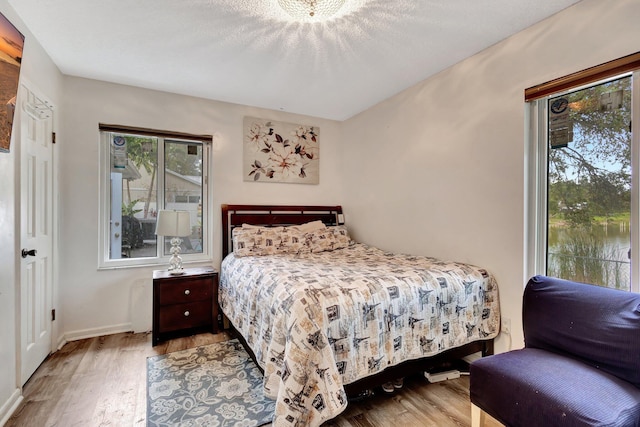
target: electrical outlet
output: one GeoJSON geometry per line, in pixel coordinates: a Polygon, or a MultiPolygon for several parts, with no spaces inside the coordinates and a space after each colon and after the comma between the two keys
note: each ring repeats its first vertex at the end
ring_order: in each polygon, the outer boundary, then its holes
{"type": "Polygon", "coordinates": [[[511,331],[511,320],[508,318],[502,317],[501,320],[501,331],[502,333],[510,335],[511,331]]]}

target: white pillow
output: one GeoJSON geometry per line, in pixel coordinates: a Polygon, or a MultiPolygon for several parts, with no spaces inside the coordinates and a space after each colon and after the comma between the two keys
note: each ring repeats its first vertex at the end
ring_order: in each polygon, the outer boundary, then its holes
{"type": "Polygon", "coordinates": [[[290,228],[296,231],[303,233],[308,233],[320,230],[326,229],[326,225],[320,220],[316,220],[299,225],[290,226],[290,228]]]}

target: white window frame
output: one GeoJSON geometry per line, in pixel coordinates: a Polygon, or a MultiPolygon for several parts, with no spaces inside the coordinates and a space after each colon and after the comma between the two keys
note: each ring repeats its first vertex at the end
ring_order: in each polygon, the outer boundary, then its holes
{"type": "Polygon", "coordinates": [[[525,107],[525,120],[529,124],[525,138],[525,164],[526,184],[525,217],[526,231],[524,269],[525,274],[523,284],[533,275],[546,274],[547,248],[547,187],[548,173],[547,166],[548,146],[547,139],[548,131],[547,127],[548,117],[547,106],[549,98],[583,89],[631,75],[632,79],[632,123],[631,148],[632,188],[636,190],[631,192],[631,288],[631,292],[640,292],[640,126],[640,71],[624,73],[567,90],[554,93],[539,99],[528,102],[525,107]]]}
{"type": "MultiPolygon", "coordinates": [[[[110,204],[111,156],[110,146],[111,142],[111,135],[115,132],[100,130],[99,163],[100,167],[99,180],[99,235],[98,270],[125,268],[156,266],[163,268],[168,267],[171,254],[167,255],[163,254],[155,257],[133,258],[110,259],[110,204]]],[[[212,197],[209,182],[211,159],[211,145],[207,140],[198,141],[182,139],[178,137],[166,136],[160,133],[151,137],[158,139],[158,166],[156,183],[158,204],[164,203],[164,184],[165,180],[164,151],[160,146],[165,140],[192,143],[202,143],[202,174],[202,252],[189,254],[182,252],[181,257],[185,266],[190,263],[212,262],[212,241],[210,221],[212,209],[212,197]]],[[[164,236],[157,236],[157,248],[164,248],[164,236]]],[[[151,136],[148,134],[140,135],[133,131],[125,131],[117,133],[138,136],[151,136]]]]}

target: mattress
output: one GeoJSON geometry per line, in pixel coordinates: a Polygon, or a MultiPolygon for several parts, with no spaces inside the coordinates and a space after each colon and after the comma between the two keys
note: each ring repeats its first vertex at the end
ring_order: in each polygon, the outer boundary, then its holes
{"type": "Polygon", "coordinates": [[[354,243],[346,248],[316,253],[239,257],[231,253],[222,262],[220,278],[219,300],[222,311],[247,341],[264,373],[265,394],[277,401],[273,426],[317,426],[346,409],[347,401],[343,386],[408,360],[426,357],[479,340],[491,339],[498,335],[500,320],[498,288],[494,277],[485,270],[469,264],[443,261],[433,258],[390,253],[362,243],[354,243]]]}

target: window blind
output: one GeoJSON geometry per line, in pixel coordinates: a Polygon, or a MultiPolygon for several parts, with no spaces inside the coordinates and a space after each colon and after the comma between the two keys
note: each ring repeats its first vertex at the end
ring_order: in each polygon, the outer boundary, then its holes
{"type": "Polygon", "coordinates": [[[201,141],[207,143],[212,143],[212,135],[201,135],[186,133],[137,127],[99,123],[99,130],[101,131],[119,133],[134,134],[144,136],[155,136],[164,138],[197,141],[201,141]]]}

